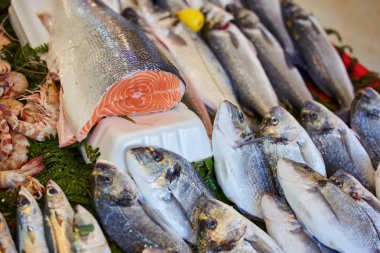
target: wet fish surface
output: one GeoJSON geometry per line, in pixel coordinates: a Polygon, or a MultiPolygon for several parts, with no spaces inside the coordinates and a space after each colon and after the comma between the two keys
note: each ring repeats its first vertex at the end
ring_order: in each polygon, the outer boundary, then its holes
{"type": "Polygon", "coordinates": [[[1,237],[0,244],[0,252],[5,253],[17,253],[17,251],[16,247],[14,243],[4,216],[0,213],[0,239],[1,237]]]}

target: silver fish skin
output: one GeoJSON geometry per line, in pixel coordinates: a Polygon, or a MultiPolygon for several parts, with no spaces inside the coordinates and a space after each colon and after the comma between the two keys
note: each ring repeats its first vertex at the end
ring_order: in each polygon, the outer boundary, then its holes
{"type": "Polygon", "coordinates": [[[359,136],[361,142],[367,151],[371,159],[372,163],[375,168],[379,165],[380,161],[380,95],[373,89],[368,87],[358,92],[352,104],[350,118],[351,127],[359,136]]]}
{"type": "Polygon", "coordinates": [[[278,177],[287,201],[295,213],[297,218],[306,228],[309,233],[325,245],[340,252],[348,252],[352,253],[367,252],[377,252],[380,248],[380,240],[376,230],[372,222],[368,216],[354,200],[326,178],[311,169],[306,165],[286,159],[280,159],[278,163],[278,177]]]}
{"type": "Polygon", "coordinates": [[[61,188],[53,180],[49,180],[46,185],[45,190],[45,203],[43,211],[46,237],[49,248],[51,252],[61,253],[65,253],[74,252],[74,248],[73,245],[74,241],[73,232],[73,225],[74,211],[61,188]]]}
{"type": "Polygon", "coordinates": [[[14,243],[4,216],[0,213],[0,252],[5,253],[17,253],[17,251],[16,247],[14,243]]]}
{"type": "Polygon", "coordinates": [[[74,241],[75,252],[80,253],[111,253],[109,246],[101,228],[97,221],[90,212],[80,205],[77,205],[75,208],[74,221],[73,219],[74,241]],[[82,230],[87,230],[83,233],[82,230]]]}
{"type": "Polygon", "coordinates": [[[284,21],[281,6],[280,0],[242,0],[243,5],[257,14],[264,25],[276,38],[280,43],[284,50],[288,56],[295,64],[300,62],[299,55],[287,30],[284,21]]]}
{"type": "Polygon", "coordinates": [[[262,116],[266,113],[274,106],[279,105],[279,101],[263,68],[257,57],[255,48],[252,44],[236,26],[229,21],[230,14],[226,12],[222,9],[212,4],[207,4],[201,9],[206,15],[206,26],[205,37],[209,46],[218,58],[227,72],[233,83],[237,96],[242,108],[251,114],[258,113],[262,116]]]}
{"type": "Polygon", "coordinates": [[[263,211],[266,228],[268,233],[279,245],[285,252],[290,253],[296,252],[301,253],[310,253],[308,252],[323,253],[313,239],[311,238],[297,219],[293,211],[283,198],[271,195],[264,195],[261,202],[261,206],[263,211]]]}
{"type": "Polygon", "coordinates": [[[368,154],[352,130],[337,116],[322,105],[314,101],[305,103],[304,107],[301,112],[301,120],[304,127],[321,153],[325,163],[327,171],[327,176],[330,176],[340,169],[344,170],[353,176],[365,187],[373,193],[375,190],[375,178],[374,169],[368,154]]]}
{"type": "Polygon", "coordinates": [[[117,244],[119,248],[126,252],[136,253],[140,253],[145,249],[160,249],[164,250],[168,253],[181,252],[188,253],[192,252],[185,242],[178,236],[167,231],[157,224],[146,212],[141,204],[143,199],[134,182],[129,175],[118,168],[113,164],[104,160],[99,160],[96,164],[93,172],[90,177],[92,184],[92,190],[95,208],[103,228],[111,240],[117,244]]]}
{"type": "Polygon", "coordinates": [[[256,14],[235,4],[230,4],[225,8],[234,15],[234,22],[255,47],[257,51],[257,55],[269,79],[279,98],[289,105],[298,110],[302,108],[304,101],[313,100],[313,98],[306,86],[301,75],[298,70],[289,60],[277,39],[274,37],[260,21],[256,14]]]}
{"type": "Polygon", "coordinates": [[[215,199],[211,199],[206,204],[198,216],[199,227],[198,240],[198,252],[202,253],[207,252],[225,252],[234,253],[245,252],[253,253],[257,252],[262,253],[279,253],[283,251],[271,237],[249,220],[239,213],[232,207],[215,199]]]}
{"type": "Polygon", "coordinates": [[[380,165],[379,165],[375,173],[376,180],[375,178],[376,184],[376,195],[379,200],[380,198],[380,169],[379,171],[380,166],[380,165]]]}
{"type": "Polygon", "coordinates": [[[18,247],[19,252],[32,253],[38,252],[45,253],[50,253],[46,242],[44,229],[44,225],[42,213],[36,201],[29,191],[25,187],[21,186],[19,191],[17,205],[17,225],[18,243],[18,247]]]}
{"type": "Polygon", "coordinates": [[[262,196],[267,193],[275,194],[276,190],[272,175],[259,144],[254,142],[254,136],[247,123],[241,111],[230,102],[225,101],[220,106],[214,121],[214,127],[212,137],[212,142],[216,177],[218,182],[227,198],[238,206],[241,211],[256,219],[262,220],[263,216],[260,204],[262,196]]]}
{"type": "Polygon", "coordinates": [[[143,197],[146,204],[149,209],[164,222],[164,224],[176,232],[184,239],[192,244],[196,243],[197,224],[196,219],[196,215],[198,211],[207,200],[213,197],[211,193],[199,175],[188,161],[179,155],[170,151],[161,148],[145,147],[133,148],[127,151],[126,158],[127,166],[131,175],[143,197]]]}
{"type": "Polygon", "coordinates": [[[307,66],[308,71],[317,86],[328,95],[336,99],[341,104],[341,111],[348,111],[354,98],[354,89],[344,65],[338,53],[331,43],[324,30],[315,19],[315,18],[305,13],[299,5],[289,1],[285,1],[284,8],[284,14],[289,31],[300,51],[307,66]]]}

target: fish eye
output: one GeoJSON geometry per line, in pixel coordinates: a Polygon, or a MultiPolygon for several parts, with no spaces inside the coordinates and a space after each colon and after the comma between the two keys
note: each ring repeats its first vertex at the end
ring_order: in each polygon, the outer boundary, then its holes
{"type": "Polygon", "coordinates": [[[105,184],[104,185],[108,186],[109,185],[112,183],[112,178],[111,178],[107,176],[100,176],[101,181],[105,184]]]}
{"type": "Polygon", "coordinates": [[[24,207],[29,205],[30,203],[28,199],[23,196],[21,196],[19,201],[18,204],[20,207],[24,207]]]}
{"type": "Polygon", "coordinates": [[[274,118],[271,118],[270,120],[270,124],[274,126],[278,124],[279,123],[278,119],[274,118]]]}
{"type": "Polygon", "coordinates": [[[239,122],[242,123],[244,122],[244,116],[242,112],[238,112],[238,114],[237,114],[239,122]]]}
{"type": "Polygon", "coordinates": [[[163,160],[163,157],[159,152],[155,151],[151,151],[152,158],[157,162],[159,162],[163,160]]]}
{"type": "Polygon", "coordinates": [[[211,218],[207,223],[207,228],[212,230],[216,228],[217,224],[217,221],[216,220],[211,218]]]}
{"type": "Polygon", "coordinates": [[[318,114],[315,112],[311,112],[310,114],[310,118],[314,120],[316,120],[318,118],[318,114]]]}
{"type": "Polygon", "coordinates": [[[52,187],[48,189],[48,193],[51,195],[57,194],[59,192],[54,188],[52,187]]]}

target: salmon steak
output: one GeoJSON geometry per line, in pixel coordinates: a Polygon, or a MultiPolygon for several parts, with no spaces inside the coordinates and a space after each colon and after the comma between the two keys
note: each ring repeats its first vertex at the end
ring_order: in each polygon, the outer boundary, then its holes
{"type": "Polygon", "coordinates": [[[51,67],[57,70],[61,83],[61,106],[58,132],[61,147],[68,146],[74,142],[85,139],[92,127],[102,118],[112,115],[131,115],[151,113],[170,109],[179,103],[185,91],[185,84],[179,73],[172,63],[168,60],[141,30],[124,18],[110,9],[99,0],[60,0],[54,1],[56,5],[55,12],[52,17],[52,25],[49,30],[51,36],[50,40],[48,60],[51,67]]]}

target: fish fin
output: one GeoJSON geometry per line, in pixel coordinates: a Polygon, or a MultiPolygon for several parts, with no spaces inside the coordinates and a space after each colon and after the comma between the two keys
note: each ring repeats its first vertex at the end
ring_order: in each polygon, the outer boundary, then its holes
{"type": "Polygon", "coordinates": [[[349,156],[351,160],[352,162],[353,160],[353,158],[351,154],[352,150],[350,144],[350,142],[347,130],[345,129],[338,129],[338,131],[341,137],[342,145],[345,149],[349,156]]]}
{"type": "Polygon", "coordinates": [[[262,34],[265,40],[266,41],[272,46],[273,46],[273,42],[271,37],[270,36],[272,35],[270,35],[268,30],[262,25],[259,25],[258,28],[262,34]]]}
{"type": "Polygon", "coordinates": [[[313,18],[309,18],[310,24],[311,22],[312,27],[315,31],[316,32],[319,34],[322,32],[320,31],[318,25],[316,24],[314,19],[313,18]]]}
{"type": "Polygon", "coordinates": [[[180,36],[169,30],[169,34],[167,36],[168,39],[174,44],[178,46],[187,46],[187,44],[185,40],[180,36]]]}
{"type": "Polygon", "coordinates": [[[230,37],[230,39],[233,45],[236,49],[238,49],[240,45],[239,46],[239,42],[235,35],[230,31],[228,31],[228,33],[230,37]]]}

